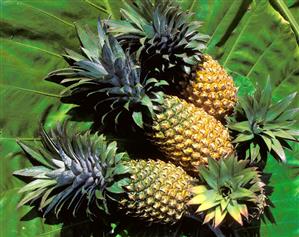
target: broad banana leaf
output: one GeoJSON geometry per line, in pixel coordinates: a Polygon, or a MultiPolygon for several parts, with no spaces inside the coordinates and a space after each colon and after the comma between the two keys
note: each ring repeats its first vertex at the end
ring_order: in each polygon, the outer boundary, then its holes
{"type": "MultiPolygon", "coordinates": [[[[14,0],[1,0],[0,36],[1,54],[1,88],[0,123],[1,127],[0,144],[0,227],[2,236],[73,236],[83,230],[90,229],[83,236],[106,236],[107,231],[113,236],[133,236],[129,228],[118,231],[114,223],[104,232],[99,228],[96,232],[84,221],[68,224],[44,223],[42,218],[29,218],[34,214],[34,210],[27,214],[29,208],[15,209],[20,198],[17,192],[22,183],[12,177],[12,172],[29,165],[22,155],[15,141],[17,139],[34,143],[39,141],[37,130],[41,121],[48,127],[68,117],[67,112],[73,106],[60,104],[59,97],[60,87],[44,80],[44,76],[50,71],[64,66],[64,61],[60,55],[65,48],[78,49],[78,43],[73,22],[78,22],[95,27],[97,16],[119,18],[119,10],[122,4],[120,0],[14,0]]],[[[228,0],[224,1],[214,0],[177,0],[184,8],[195,12],[194,18],[203,21],[202,31],[211,36],[206,52],[217,58],[234,77],[242,94],[252,89],[251,83],[264,83],[269,74],[272,79],[271,83],[275,88],[275,98],[278,99],[294,91],[299,91],[299,63],[299,26],[299,2],[295,0],[228,0]]],[[[273,211],[277,224],[273,225],[268,222],[261,224],[261,236],[299,236],[299,185],[298,170],[289,167],[299,166],[299,147],[294,145],[294,152],[287,152],[289,165],[281,165],[271,160],[267,166],[267,171],[273,173],[271,183],[274,187],[274,192],[271,198],[276,207],[273,211]]],[[[144,234],[144,236],[169,236],[163,227],[160,234],[156,227],[152,235],[144,234]]],[[[203,231],[190,234],[194,236],[206,236],[203,231]]],[[[88,129],[90,122],[79,122],[88,129]]],[[[294,107],[299,105],[298,99],[294,107]]],[[[238,236],[246,236],[240,232],[238,236]]],[[[143,236],[140,232],[136,236],[143,236]]]]}

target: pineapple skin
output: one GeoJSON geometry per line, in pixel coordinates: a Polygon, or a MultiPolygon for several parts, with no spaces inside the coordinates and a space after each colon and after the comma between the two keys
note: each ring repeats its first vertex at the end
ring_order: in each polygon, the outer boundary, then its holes
{"type": "Polygon", "coordinates": [[[209,114],[219,119],[223,118],[227,115],[231,114],[235,105],[237,101],[237,89],[234,84],[232,77],[228,75],[224,68],[215,60],[209,55],[203,55],[203,63],[199,64],[195,72],[194,79],[180,85],[184,88],[180,92],[182,97],[188,101],[198,107],[202,108],[209,114]]]}
{"type": "Polygon", "coordinates": [[[191,199],[192,195],[190,191],[194,179],[190,176],[180,167],[176,167],[174,164],[165,162],[160,160],[154,161],[156,160],[130,160],[127,164],[130,168],[130,184],[126,188],[127,196],[120,201],[120,208],[126,210],[127,214],[140,218],[149,222],[168,224],[173,224],[175,223],[188,213],[188,207],[187,203],[191,199]]]}
{"type": "Polygon", "coordinates": [[[149,138],[160,150],[167,158],[177,165],[183,167],[183,169],[191,174],[198,175],[198,167],[203,164],[206,165],[209,157],[216,159],[224,158],[233,153],[234,149],[230,139],[228,129],[223,126],[220,121],[217,120],[202,109],[175,96],[166,96],[164,100],[163,110],[155,116],[151,130],[148,134],[149,138]]]}

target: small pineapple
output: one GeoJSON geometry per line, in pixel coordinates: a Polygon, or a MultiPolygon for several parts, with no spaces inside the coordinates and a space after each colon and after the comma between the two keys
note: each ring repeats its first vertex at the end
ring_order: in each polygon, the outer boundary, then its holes
{"type": "Polygon", "coordinates": [[[156,1],[146,0],[144,1],[136,1],[134,4],[126,3],[126,10],[121,10],[124,20],[109,20],[109,31],[115,33],[117,37],[125,48],[129,48],[131,51],[136,52],[145,74],[150,72],[158,78],[166,79],[172,87],[176,87],[183,98],[197,106],[202,108],[208,113],[218,119],[221,119],[232,112],[237,99],[237,90],[232,79],[221,65],[209,55],[203,53],[208,36],[199,33],[200,22],[190,20],[192,14],[183,12],[173,1],[168,0],[156,1]]]}
{"type": "Polygon", "coordinates": [[[95,37],[90,31],[85,32],[82,28],[78,26],[78,32],[85,56],[80,55],[69,50],[67,57],[73,61],[70,68],[58,70],[49,74],[47,79],[63,85],[67,87],[61,96],[74,99],[74,103],[83,105],[87,100],[89,105],[92,104],[99,114],[103,112],[104,108],[109,108],[107,113],[101,116],[102,121],[110,115],[117,123],[125,112],[132,117],[134,124],[144,130],[150,140],[170,159],[176,164],[182,166],[184,170],[196,173],[200,164],[206,164],[208,156],[217,159],[227,156],[233,152],[233,147],[230,141],[228,130],[217,120],[203,110],[175,96],[165,95],[161,88],[166,82],[157,80],[153,78],[141,78],[139,69],[125,53],[114,37],[106,33],[106,25],[98,24],[99,38],[95,37]]]}
{"type": "Polygon", "coordinates": [[[198,207],[196,213],[204,214],[204,223],[210,222],[210,220],[215,228],[225,221],[230,221],[228,216],[241,225],[243,225],[243,219],[245,218],[248,223],[254,218],[258,220],[265,210],[269,205],[265,189],[265,183],[262,181],[260,172],[254,167],[245,167],[248,165],[248,161],[240,160],[239,162],[236,157],[233,156],[217,161],[209,159],[208,167],[200,167],[199,174],[202,184],[198,186],[193,186],[192,191],[194,197],[189,201],[189,205],[197,205],[198,207]]]}
{"type": "Polygon", "coordinates": [[[276,103],[272,102],[272,91],[270,81],[269,77],[263,90],[260,85],[256,89],[254,95],[249,95],[239,98],[239,102],[236,107],[233,115],[227,118],[228,126],[234,139],[234,143],[238,146],[239,155],[243,159],[249,159],[253,163],[259,163],[264,166],[269,153],[276,159],[280,161],[286,162],[286,156],[283,148],[290,148],[287,142],[289,141],[298,142],[299,131],[294,128],[296,121],[296,117],[298,114],[298,108],[292,109],[288,109],[289,105],[293,102],[296,96],[296,93],[291,94],[276,103]]]}
{"type": "Polygon", "coordinates": [[[175,223],[182,218],[182,216],[189,214],[187,203],[191,198],[191,194],[190,190],[194,181],[182,168],[176,166],[171,163],[166,163],[159,160],[156,161],[152,160],[144,161],[146,160],[131,160],[127,165],[131,168],[130,185],[126,186],[126,192],[129,196],[120,201],[121,207],[126,210],[128,214],[144,219],[151,222],[166,223],[175,223]]]}
{"type": "Polygon", "coordinates": [[[58,215],[62,208],[65,207],[73,209],[73,215],[76,215],[79,208],[84,208],[89,216],[95,216],[101,209],[108,213],[111,203],[115,203],[132,215],[143,219],[149,222],[167,223],[174,224],[183,216],[188,214],[188,207],[187,203],[191,197],[190,190],[194,181],[182,168],[157,160],[129,160],[127,153],[117,153],[117,146],[115,142],[108,143],[103,135],[86,133],[82,135],[67,133],[65,126],[59,126],[49,134],[41,130],[43,148],[34,148],[19,142],[19,144],[31,161],[35,160],[39,165],[14,172],[16,177],[29,177],[33,180],[19,191],[26,192],[26,196],[20,201],[19,206],[39,200],[39,207],[45,215],[51,211],[58,215]],[[83,202],[87,202],[87,208],[81,206],[83,202]]]}
{"type": "Polygon", "coordinates": [[[190,80],[189,82],[181,82],[183,88],[180,92],[183,98],[197,106],[202,108],[208,113],[219,119],[220,119],[232,112],[237,100],[237,89],[234,85],[234,81],[220,64],[209,55],[203,55],[203,63],[199,64],[196,69],[194,73],[196,75],[194,80],[190,80]]]}

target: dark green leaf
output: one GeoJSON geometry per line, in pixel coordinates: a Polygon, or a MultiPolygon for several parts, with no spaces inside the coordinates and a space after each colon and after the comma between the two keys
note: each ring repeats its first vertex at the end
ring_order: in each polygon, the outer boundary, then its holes
{"type": "Polygon", "coordinates": [[[125,178],[120,180],[116,182],[114,182],[111,186],[106,188],[109,192],[119,194],[119,193],[123,193],[126,191],[122,188],[125,186],[129,185],[129,179],[127,178],[125,178]]]}

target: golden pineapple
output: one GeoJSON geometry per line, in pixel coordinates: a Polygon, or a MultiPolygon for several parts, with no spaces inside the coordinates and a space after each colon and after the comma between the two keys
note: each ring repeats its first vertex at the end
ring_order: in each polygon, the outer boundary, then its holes
{"type": "Polygon", "coordinates": [[[36,166],[14,172],[15,176],[31,178],[31,182],[20,190],[20,192],[28,192],[18,205],[23,205],[34,200],[39,200],[39,209],[44,211],[44,215],[53,211],[57,216],[62,208],[73,208],[73,215],[75,215],[80,207],[89,215],[103,214],[96,207],[109,213],[109,207],[113,205],[127,211],[130,215],[140,218],[149,222],[166,223],[174,224],[184,216],[189,214],[187,203],[192,199],[191,188],[196,181],[180,167],[158,160],[130,160],[127,154],[118,152],[116,142],[107,142],[103,135],[86,133],[82,134],[72,131],[67,132],[65,127],[59,126],[50,133],[41,130],[41,138],[43,146],[32,147],[27,144],[19,143],[21,147],[26,153],[30,160],[36,160],[36,166]],[[85,202],[87,206],[82,207],[85,202]]]}
{"type": "Polygon", "coordinates": [[[228,130],[218,121],[212,116],[208,114],[202,109],[174,96],[166,96],[162,108],[162,112],[156,114],[153,119],[153,124],[151,127],[151,133],[147,133],[151,141],[170,159],[176,164],[182,166],[184,169],[193,173],[197,173],[198,167],[202,164],[206,164],[208,158],[218,159],[230,155],[233,151],[233,147],[231,143],[228,130]]]}
{"type": "Polygon", "coordinates": [[[180,92],[183,98],[184,98],[189,102],[194,104],[195,106],[203,108],[206,112],[215,117],[221,119],[226,115],[232,112],[237,100],[237,88],[235,87],[233,79],[232,79],[221,65],[209,55],[204,55],[203,62],[197,66],[195,73],[195,77],[188,81],[189,82],[181,83],[183,88],[180,92]]]}
{"type": "Polygon", "coordinates": [[[175,224],[182,216],[188,214],[188,208],[187,204],[191,197],[191,193],[190,191],[192,186],[193,178],[186,174],[186,173],[183,169],[172,164],[161,161],[147,160],[149,161],[141,160],[133,160],[126,163],[129,168],[130,166],[130,184],[124,188],[128,196],[120,201],[120,207],[128,212],[126,213],[150,222],[167,223],[175,224]]]}
{"type": "Polygon", "coordinates": [[[182,98],[205,110],[209,114],[219,119],[231,113],[236,101],[237,89],[234,84],[233,80],[219,63],[210,56],[203,53],[208,37],[202,34],[198,31],[202,23],[191,20],[192,13],[182,11],[178,5],[173,1],[165,0],[157,1],[154,3],[150,0],[145,0],[132,4],[127,4],[127,8],[122,10],[124,20],[113,20],[107,21],[110,27],[109,31],[115,33],[122,45],[130,50],[136,50],[139,61],[145,74],[152,74],[156,78],[167,80],[171,88],[177,90],[182,98]]]}

